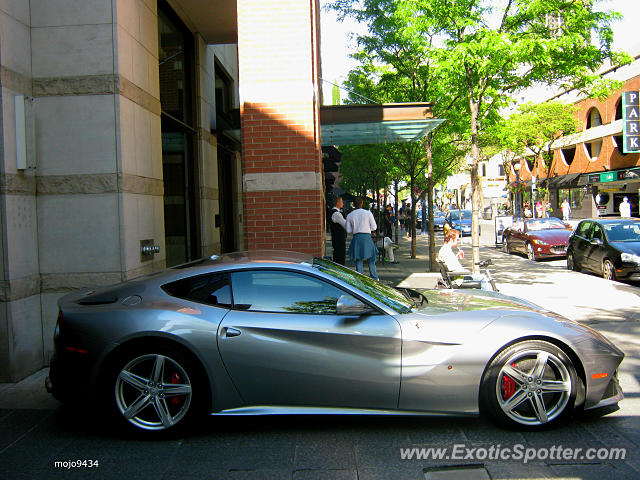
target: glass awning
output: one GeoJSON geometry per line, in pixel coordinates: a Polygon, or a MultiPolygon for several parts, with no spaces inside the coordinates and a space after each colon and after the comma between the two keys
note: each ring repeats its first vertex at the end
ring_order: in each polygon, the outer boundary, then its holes
{"type": "Polygon", "coordinates": [[[374,144],[397,142],[414,142],[419,140],[442,123],[445,119],[434,119],[430,103],[403,103],[401,104],[377,104],[355,105],[323,106],[320,110],[322,145],[327,146],[374,144]]]}

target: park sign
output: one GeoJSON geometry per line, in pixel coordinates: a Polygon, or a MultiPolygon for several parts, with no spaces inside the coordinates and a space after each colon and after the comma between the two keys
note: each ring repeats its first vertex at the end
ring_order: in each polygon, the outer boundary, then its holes
{"type": "Polygon", "coordinates": [[[640,152],[640,91],[631,91],[629,92],[623,92],[623,153],[629,153],[640,152]]]}

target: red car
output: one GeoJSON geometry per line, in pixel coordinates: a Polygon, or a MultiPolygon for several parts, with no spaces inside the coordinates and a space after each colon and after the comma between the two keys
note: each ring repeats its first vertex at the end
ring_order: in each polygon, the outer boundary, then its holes
{"type": "Polygon", "coordinates": [[[542,258],[559,257],[566,257],[567,251],[568,239],[572,232],[572,227],[557,218],[540,218],[536,219],[526,219],[522,222],[517,222],[503,231],[503,248],[506,253],[524,253],[532,261],[536,261],[542,258]]]}

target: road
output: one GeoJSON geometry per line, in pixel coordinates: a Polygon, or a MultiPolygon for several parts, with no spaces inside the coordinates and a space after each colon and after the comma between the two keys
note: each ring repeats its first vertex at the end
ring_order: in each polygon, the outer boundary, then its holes
{"type": "MultiPolygon", "coordinates": [[[[190,435],[150,442],[125,436],[101,420],[101,412],[95,409],[84,412],[62,407],[44,393],[40,387],[45,371],[18,385],[0,385],[0,479],[62,478],[141,479],[321,479],[332,480],[399,479],[404,480],[545,478],[600,479],[605,478],[640,479],[640,287],[608,282],[595,276],[567,271],[563,260],[531,263],[524,257],[505,254],[494,248],[489,229],[483,226],[482,258],[493,257],[492,270],[502,292],[526,297],[541,305],[593,326],[615,341],[627,354],[620,371],[620,378],[626,397],[618,411],[603,417],[577,416],[550,431],[533,433],[506,431],[478,418],[349,416],[345,417],[289,417],[210,418],[190,435]],[[544,453],[553,448],[605,449],[626,448],[626,460],[572,460],[540,458],[531,461],[479,458],[492,448],[516,449],[518,445],[544,453]],[[469,459],[401,460],[401,448],[443,447],[450,455],[455,447],[478,456],[469,459]],[[54,463],[75,460],[99,461],[97,467],[58,466],[54,463]]],[[[379,273],[384,278],[399,278],[413,271],[424,271],[426,264],[426,238],[418,238],[418,259],[409,259],[408,240],[402,239],[398,255],[399,265],[379,265],[379,273]]],[[[470,253],[466,237],[462,247],[470,253]]]]}

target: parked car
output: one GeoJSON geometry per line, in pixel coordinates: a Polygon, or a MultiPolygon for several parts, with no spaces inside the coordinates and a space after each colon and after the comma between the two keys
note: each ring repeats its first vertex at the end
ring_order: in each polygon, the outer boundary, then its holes
{"type": "MultiPolygon", "coordinates": [[[[445,214],[440,211],[434,211],[434,230],[436,231],[445,229],[444,228],[445,214]]],[[[418,210],[416,215],[417,219],[417,224],[416,228],[421,231],[422,225],[422,210],[418,210]]]]}
{"type": "Polygon", "coordinates": [[[237,415],[283,413],[414,413],[487,414],[500,424],[527,429],[543,428],[558,421],[567,412],[613,405],[623,398],[616,372],[625,354],[597,332],[521,300],[493,292],[395,289],[329,261],[291,252],[255,251],[214,256],[109,287],[86,289],[61,297],[47,388],[61,401],[93,405],[91,416],[109,416],[131,430],[152,434],[181,427],[206,415],[237,415]]]}
{"type": "Polygon", "coordinates": [[[543,258],[560,257],[566,257],[568,241],[572,231],[572,227],[558,219],[552,218],[525,219],[524,221],[517,222],[504,230],[503,234],[503,250],[508,253],[523,253],[532,261],[537,261],[543,258]]]}
{"type": "Polygon", "coordinates": [[[567,268],[576,271],[584,269],[602,275],[604,279],[615,280],[640,280],[640,220],[636,219],[605,218],[581,220],[570,239],[567,256],[567,268]]]}
{"type": "Polygon", "coordinates": [[[450,210],[447,214],[444,222],[447,226],[447,228],[453,228],[460,231],[462,236],[471,235],[472,215],[472,210],[450,210]]]}

